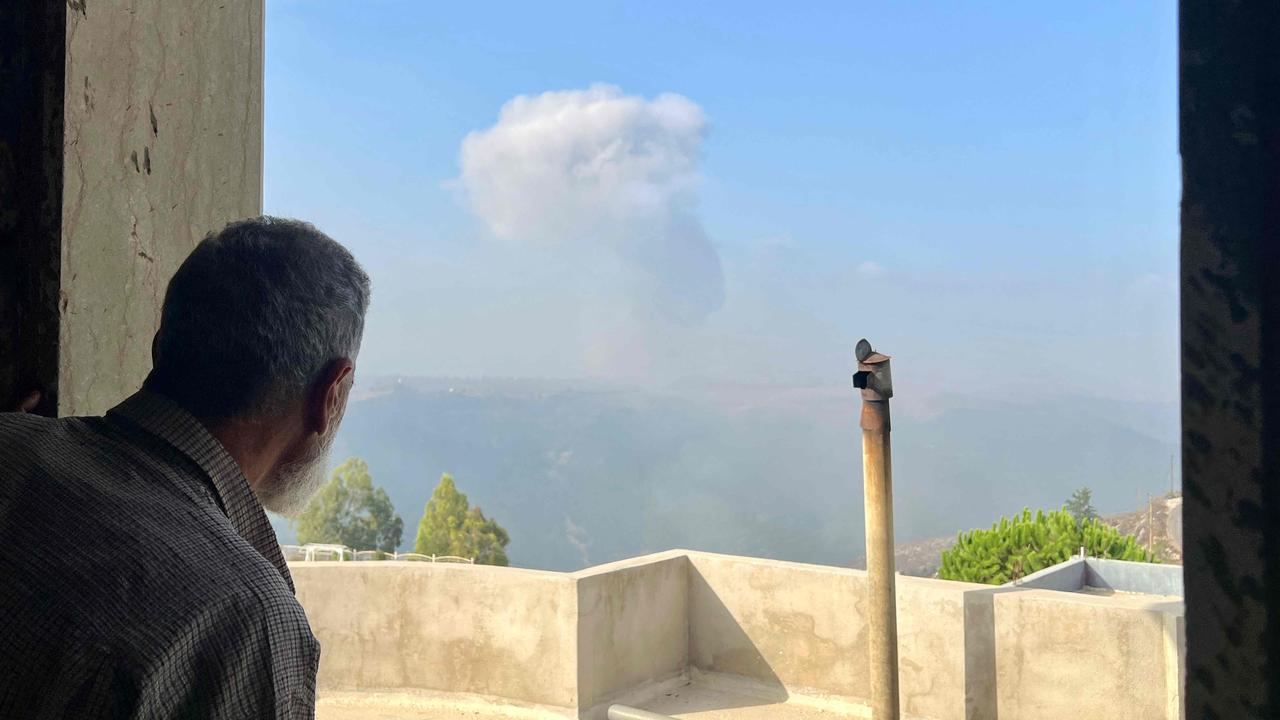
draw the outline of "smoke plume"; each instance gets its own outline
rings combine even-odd
[[[461,182],[473,211],[496,237],[579,259],[588,301],[583,321],[593,346],[587,348],[589,365],[615,363],[623,357],[646,368],[660,361],[662,340],[699,325],[724,303],[724,283],[721,262],[697,215],[698,159],[708,122],[699,106],[683,96],[665,93],[651,100],[624,94],[614,86],[596,85],[587,89],[549,92],[536,96],[517,96],[504,105],[494,126],[468,134],[461,147]]]

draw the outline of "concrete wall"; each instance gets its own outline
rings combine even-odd
[[[406,562],[315,562],[291,564],[299,599],[322,646],[319,686],[328,689],[411,688],[487,695],[564,708],[577,707],[577,590],[575,580],[564,574],[483,566]]]
[[[996,720],[998,707],[994,601],[995,595],[1007,591],[1001,588],[982,588],[965,592],[964,631],[965,672],[964,717],[968,720]]]
[[[292,567],[301,601],[322,644],[320,690],[411,689],[472,694],[559,708],[582,718],[601,718],[609,701],[639,705],[693,676],[745,685],[756,695],[813,702],[852,715],[865,711],[869,696],[864,571],[682,551],[673,551],[567,574],[480,566],[398,562],[294,563]],[[901,694],[904,716],[945,720],[1025,720],[1070,717],[1180,718],[1185,640],[1181,603],[898,577]]]
[[[974,595],[989,592],[989,588],[972,584],[899,576],[897,582],[900,694],[902,711],[909,716],[935,718],[939,720],[962,720],[966,718],[995,717],[993,713],[984,714],[988,707],[981,697],[973,697],[974,686],[980,685],[985,670],[972,679],[968,674],[973,668],[966,663],[966,622],[968,606]],[[976,708],[973,714],[966,715],[966,708]]]
[[[691,553],[690,632],[690,661],[698,670],[744,676],[786,692],[836,696],[857,705],[870,699],[867,626],[865,618],[866,574],[857,570],[697,553]],[[943,719],[965,719],[966,697],[973,693],[967,676],[965,623],[970,593],[990,590],[984,586],[899,576],[897,584],[899,627],[899,667],[902,708],[907,715]]]
[[[816,690],[833,695],[862,699],[869,697],[865,572],[692,552],[690,556],[690,663],[700,671],[738,675],[776,689]]]
[[[150,368],[150,347],[167,281],[197,241],[229,220],[259,214],[261,205],[262,145],[263,0],[127,0],[110,4],[66,2],[65,122],[62,197],[58,385],[60,414],[100,413],[138,387]]]
[[[1183,597],[1183,568],[1179,566],[1095,558],[1074,558],[1027,576],[1008,585],[1023,588],[1077,592],[1087,587],[1120,592]]]
[[[1091,587],[1124,592],[1183,597],[1184,593],[1183,567],[1175,565],[1133,562],[1105,559],[1087,558],[1086,563],[1087,570],[1085,584]]]
[[[1080,558],[1074,558],[1046,568],[1009,583],[1009,586],[1031,589],[1053,590],[1067,592],[1075,592],[1080,590],[1087,584],[1088,574],[1088,568],[1085,560]]]
[[[578,615],[577,637],[579,706],[585,709],[596,707],[641,688],[684,675],[688,666],[689,628],[687,613],[689,591],[687,555],[680,552],[670,552],[588,569],[573,575],[577,585]]]
[[[1037,590],[1017,590],[994,595],[996,678],[999,717],[1003,719],[1033,720],[1068,717],[1089,718],[1179,718],[1180,670],[1176,645],[1182,614],[1181,602],[1152,602],[1134,597],[1108,597]]]

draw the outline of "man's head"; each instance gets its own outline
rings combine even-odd
[[[307,223],[267,216],[233,223],[204,239],[182,264],[168,286],[160,326],[153,343],[153,368],[146,387],[170,397],[217,433],[237,433],[247,441],[262,444],[262,453],[271,459],[262,477],[253,482],[255,492],[268,509],[288,514],[299,509],[323,480],[328,450],[345,408],[361,340],[370,291],[368,276],[345,248]]]

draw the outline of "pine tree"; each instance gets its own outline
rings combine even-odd
[[[1068,559],[1083,546],[1088,556],[1146,562],[1155,561],[1137,542],[1133,535],[1126,535],[1094,518],[1079,521],[1065,508],[1048,514],[1038,510],[1034,516],[1028,508],[1011,519],[1003,517],[988,530],[979,529],[960,534],[955,546],[943,553],[939,577],[946,579],[999,585],[1015,580]]]
[[[509,542],[508,533],[495,521],[485,516],[479,506],[469,509],[464,524],[464,534],[473,558],[477,564],[483,564],[505,566],[509,564],[505,551],[505,547]]]
[[[471,558],[478,564],[508,565],[505,548],[509,542],[509,534],[493,519],[487,518],[479,507],[471,508],[466,495],[458,490],[452,476],[445,472],[425,507],[415,541],[415,551],[422,554],[455,556]]]
[[[1074,492],[1066,505],[1066,509],[1078,522],[1092,519],[1096,520],[1099,516],[1092,504],[1092,493],[1089,487],[1082,487]]]

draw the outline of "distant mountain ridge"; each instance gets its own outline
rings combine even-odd
[[[410,545],[427,497],[443,472],[453,473],[462,491],[511,532],[509,554],[513,565],[565,571],[667,548],[682,547],[843,566],[863,551],[857,395],[842,386],[689,387],[654,390],[570,380],[399,378],[367,384],[355,394],[335,444],[334,463],[353,455],[366,459],[376,483],[386,488],[406,524],[405,545]],[[1167,487],[1168,457],[1176,451],[1176,436],[1161,438],[1160,426],[1176,428],[1176,407],[1100,406],[1085,397],[1028,405],[949,400],[925,419],[894,415],[894,457],[897,536],[904,541],[945,535],[957,528],[989,525],[992,518],[1029,507],[1057,507],[1077,486],[1090,485],[1098,507],[1106,513],[1133,507],[1137,498]],[[292,539],[292,530],[276,518],[282,541]],[[1148,420],[1126,423],[1125,413]]]

